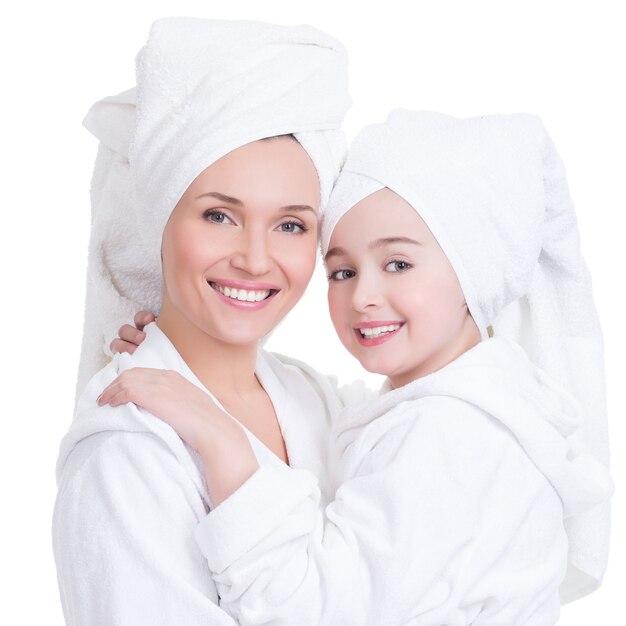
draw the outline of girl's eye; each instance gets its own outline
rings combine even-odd
[[[308,231],[304,224],[296,221],[288,221],[290,222],[285,222],[279,225],[278,229],[282,232],[287,233],[292,233],[296,234]]]
[[[346,280],[352,278],[356,275],[356,271],[348,269],[341,269],[330,273],[328,277],[329,280],[339,281]]]
[[[203,216],[207,221],[219,224],[231,224],[232,222],[228,216],[222,211],[215,209],[209,209],[204,212]]]
[[[396,260],[390,262],[386,264],[385,269],[390,272],[402,272],[408,270],[413,266],[406,261]]]

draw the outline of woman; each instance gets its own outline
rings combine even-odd
[[[217,606],[217,592],[205,562],[194,543],[193,531],[211,506],[198,456],[164,423],[130,404],[116,409],[98,408],[97,397],[104,386],[129,367],[172,369],[212,397],[249,429],[244,436],[259,462],[306,468],[323,478],[328,419],[341,403],[329,383],[302,365],[281,361],[258,350],[258,345],[299,299],[313,271],[317,241],[317,213],[329,194],[341,160],[343,139],[338,129],[348,104],[345,53],[337,41],[309,27],[289,28],[249,22],[221,22],[176,18],[156,22],[137,60],[137,89],[97,103],[85,122],[101,141],[92,190],[94,221],[90,254],[90,287],[79,387],[97,369],[101,339],[136,306],[160,307],[159,325],[150,327],[144,346],[133,355],[120,355],[90,379],[78,399],[75,420],[62,443],[58,466],[59,490],[53,520],[54,549],[65,619],[68,624],[231,624],[233,620]],[[243,434],[239,427],[224,429],[238,439]],[[258,419],[246,421],[252,407]]]

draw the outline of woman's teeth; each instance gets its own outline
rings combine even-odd
[[[262,290],[256,291],[252,290],[236,289],[223,286],[213,282],[209,282],[210,286],[225,296],[235,300],[251,302],[257,302],[266,299],[270,294],[272,290]]]
[[[399,324],[392,325],[386,325],[377,327],[369,328],[364,328],[358,329],[361,334],[364,338],[375,338],[387,333],[393,332],[399,329],[401,325]]]

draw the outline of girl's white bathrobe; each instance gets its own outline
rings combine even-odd
[[[530,363],[521,348],[504,339],[487,339],[440,371],[365,403],[348,407],[339,418],[335,434],[339,459],[333,470],[339,484],[334,500],[322,509],[319,481],[309,472],[267,464],[200,523],[196,536],[213,572],[223,607],[242,624],[353,625],[506,626],[555,624],[559,614],[559,590],[568,569],[568,542],[563,518],[578,513],[606,497],[611,488],[608,474],[576,446],[577,405]]]
[[[84,626],[199,625],[234,624],[233,620],[218,605],[218,595],[209,569],[194,540],[194,531],[211,507],[199,458],[167,424],[132,404],[98,407],[95,399],[120,372],[133,366],[175,370],[197,385],[203,387],[155,323],[146,328],[147,337],[134,355],[120,354],[91,380],[78,402],[76,418],[62,443],[58,465],[59,490],[53,519],[53,541],[64,615],[68,625]],[[322,486],[327,485],[325,461],[330,416],[340,408],[340,401],[329,381],[304,366],[260,351],[257,364],[257,375],[273,402],[284,436],[291,464],[319,476]],[[252,435],[247,433],[261,466],[280,466],[284,463]],[[245,520],[238,520],[238,529],[254,528],[255,514]],[[245,532],[236,541],[245,541]]]

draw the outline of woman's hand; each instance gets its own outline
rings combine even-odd
[[[133,354],[136,348],[142,343],[146,336],[143,330],[146,325],[152,322],[156,319],[154,315],[147,311],[141,311],[135,314],[134,319],[135,326],[128,324],[123,325],[118,331],[119,337],[113,340],[110,345],[110,348],[113,353],[127,352],[125,353]]]
[[[132,368],[121,373],[113,382],[109,384],[98,398],[98,405],[118,406],[130,402],[138,405],[170,425],[184,441],[199,453],[204,463],[206,481],[214,506],[229,496],[254,474],[259,466],[248,439],[240,424],[216,405],[209,395],[175,371],[146,368]]]

